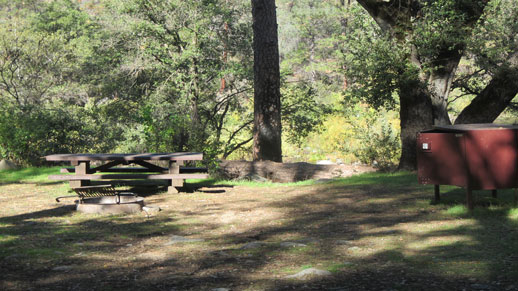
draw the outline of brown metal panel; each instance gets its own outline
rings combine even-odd
[[[466,157],[468,164],[470,185],[472,189],[498,189],[513,188],[517,187],[518,168],[518,138],[516,129],[499,129],[497,130],[471,130],[466,132]]]
[[[417,140],[418,178],[420,184],[455,185],[465,187],[467,186],[467,168],[464,157],[465,147],[463,134],[455,133],[419,133]]]

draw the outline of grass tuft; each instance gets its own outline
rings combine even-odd
[[[508,211],[508,218],[512,220],[518,221],[518,208],[513,208]]]
[[[449,215],[459,217],[464,217],[468,215],[469,213],[469,212],[466,206],[462,205],[457,205],[447,209],[446,212]]]
[[[345,263],[340,263],[334,264],[328,267],[327,268],[328,271],[332,273],[337,273],[345,269],[348,269],[354,267],[354,264],[350,262],[343,262]]]

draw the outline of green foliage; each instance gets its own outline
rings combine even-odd
[[[515,56],[518,49],[518,39],[515,37],[518,32],[518,4],[516,1],[504,0],[491,1],[488,5],[483,16],[474,32],[474,36],[470,41],[469,46],[470,52],[476,55],[477,65],[486,70],[493,73],[500,68],[508,66],[514,63],[509,61]]]
[[[242,12],[245,6],[230,2],[224,4],[219,1],[131,1],[119,5],[113,13],[123,15],[120,26],[129,27],[123,36],[130,52],[123,62],[128,62],[135,75],[134,81],[146,91],[137,93],[143,97],[137,110],[133,126],[128,126],[126,136],[138,135],[141,142],[135,145],[139,150],[146,149],[153,151],[207,151],[213,153],[208,155],[222,154],[228,150],[221,148],[223,137],[235,138],[236,134],[225,135],[224,126],[233,112],[244,114],[248,100],[247,89],[251,76],[250,49],[251,51],[250,24],[246,22]],[[219,90],[222,77],[226,82],[226,90]],[[226,59],[220,56],[226,53]]]
[[[81,6],[71,1],[60,0],[29,7],[20,7],[20,14],[0,29],[3,41],[0,46],[0,110],[3,114],[0,123],[0,135],[1,155],[27,163],[39,163],[39,156],[49,153],[120,151],[205,151],[209,158],[234,151],[241,143],[235,141],[249,128],[247,119],[236,120],[236,124],[226,125],[233,115],[249,116],[249,93],[251,73],[251,24],[245,12],[249,6],[238,3],[215,1],[108,1],[96,6]],[[220,91],[220,81],[224,77],[227,86]]]
[[[289,142],[300,146],[311,132],[319,131],[322,125],[326,115],[331,113],[330,105],[319,103],[315,100],[315,89],[306,83],[297,83],[283,86],[281,93],[283,97],[282,110],[282,116],[284,125],[283,128],[288,131],[287,136]]]
[[[63,82],[62,76],[58,73],[65,64],[68,51],[62,46],[62,40],[59,36],[47,35],[40,33],[33,33],[22,20],[15,19],[12,24],[0,27],[0,37],[2,41],[0,44],[0,96],[4,102],[11,102],[16,104],[19,109],[41,104],[45,101],[50,99],[51,88]]]
[[[466,22],[475,21],[469,19],[471,10],[477,9],[478,1],[466,1],[441,0],[437,1],[424,2],[424,7],[420,10],[420,17],[412,23],[412,39],[411,43],[416,47],[419,55],[422,56],[421,61],[423,65],[432,68],[441,65],[440,49],[447,48],[452,51],[460,51],[465,47],[470,35],[470,27],[466,26]]]
[[[388,125],[382,125],[380,131],[363,130],[356,133],[362,143],[362,147],[358,148],[354,153],[362,163],[373,165],[382,170],[388,170],[395,167],[399,158],[401,149],[399,138]]]
[[[294,117],[288,116],[283,112],[285,136],[283,143],[285,154],[293,160],[301,160],[313,162],[322,159],[340,159],[345,162],[359,161],[370,164],[376,161],[382,168],[396,163],[399,150],[398,128],[394,112],[382,110],[381,108],[398,109],[397,91],[398,85],[397,80],[410,71],[405,58],[408,51],[382,33],[368,14],[356,3],[349,5],[339,1],[281,1],[279,14],[282,68],[287,81],[283,93],[283,106],[297,105]],[[385,153],[377,147],[385,147],[385,142],[390,148]],[[378,113],[368,106],[376,108]],[[345,89],[345,94],[339,94]]]
[[[415,14],[407,14],[395,24],[392,31],[381,31],[366,12],[356,8],[351,9],[348,24],[351,28],[351,32],[345,36],[346,50],[344,57],[347,75],[352,81],[347,93],[346,99],[357,99],[367,102],[376,108],[393,108],[397,106],[400,87],[414,86],[419,82],[424,86],[432,86],[434,81],[431,77],[432,72],[440,76],[445,68],[452,65],[447,61],[457,55],[464,55],[458,73],[452,85],[452,90],[460,88],[464,94],[460,95],[458,90],[453,97],[464,97],[468,100],[481,91],[491,78],[495,71],[513,63],[511,60],[516,47],[514,40],[516,33],[516,1],[501,0],[489,2],[481,19],[478,20],[479,11],[487,4],[483,1],[465,1],[439,0],[437,1],[419,1]],[[465,103],[465,99],[457,104]]]
[[[12,81],[0,88],[2,119],[0,123],[0,142],[2,155],[26,163],[39,163],[42,155],[59,152],[128,152],[203,151],[208,158],[246,156],[250,148],[253,106],[251,98],[252,60],[250,6],[237,1],[105,1],[98,5],[87,6],[66,0],[60,0],[20,7],[18,16],[0,31],[6,40],[1,47],[3,78]],[[352,31],[347,23],[354,20],[338,2],[300,1],[289,10],[279,9],[280,21],[288,21],[296,31],[292,49],[283,50],[283,64],[286,80],[283,84],[283,116],[286,144],[301,148],[307,144],[309,136],[318,134],[336,102],[333,92],[339,91],[345,81],[342,56],[347,52],[343,47],[344,35]],[[281,38],[288,40],[285,33],[281,25]],[[226,85],[224,89],[219,88],[223,78]],[[327,150],[341,151],[336,145]],[[10,76],[25,76],[18,79]],[[18,126],[9,126],[14,121]]]
[[[178,0],[112,0],[77,3],[70,0],[42,1],[17,1],[0,1],[0,155],[28,164],[41,163],[39,157],[48,153],[89,152],[203,151],[208,159],[250,157],[253,113],[252,63],[253,59],[250,2],[233,0],[182,1]],[[473,33],[468,33],[464,23],[472,23],[474,12],[482,6],[481,1],[422,1],[418,15],[410,19],[395,32],[396,36],[407,35],[404,39],[382,32],[370,16],[354,1],[280,0],[277,8],[283,80],[282,93],[284,141],[285,153],[297,160],[339,158],[348,161],[377,162],[380,167],[390,167],[399,153],[398,124],[394,112],[399,106],[398,94],[402,84],[408,84],[430,71],[441,67],[439,49],[447,47],[454,51],[466,48],[469,52],[461,62],[460,75],[454,82],[455,94],[472,96],[483,89],[493,74],[513,63],[518,46],[516,39],[518,4],[511,0],[491,0]],[[422,68],[408,60],[413,51],[419,54]],[[456,103],[465,105],[467,99],[461,99]]]
[[[281,67],[284,71],[288,70],[293,72],[291,77],[295,79],[310,82],[315,89],[316,98],[326,100],[327,93],[340,90],[344,77],[341,71],[342,63],[340,56],[343,48],[343,35],[347,33],[347,16],[345,7],[334,1],[302,0],[304,1],[282,1],[287,8],[278,10],[281,57]]]
[[[341,112],[335,111],[326,115],[318,131],[311,132],[301,145],[296,146],[290,143],[286,137],[285,151],[288,156],[295,160],[313,162],[324,159],[334,161],[338,159],[345,163],[359,162],[371,165],[376,165],[384,170],[392,168],[397,162],[400,153],[399,126],[397,111],[388,111],[381,109],[377,111],[365,103],[350,102]],[[344,98],[340,95],[336,95],[336,101]]]
[[[397,125],[397,116],[395,111],[385,111],[383,110],[377,111],[363,104],[358,104],[348,107],[344,113],[347,117],[346,120],[349,130],[344,132],[342,138],[346,141],[342,143],[341,150],[346,153],[351,153],[361,162],[365,164],[373,165],[383,170],[387,170],[392,168],[397,164],[401,151],[401,147],[399,137],[399,128]]]
[[[473,61],[466,64],[464,70],[461,71],[455,85],[466,94],[475,94],[481,92],[488,83],[491,77],[500,71],[506,71],[512,66],[516,66],[516,52],[518,49],[518,40],[515,38],[518,31],[517,17],[518,7],[517,1],[501,0],[489,2],[484,14],[480,20],[473,33],[473,37],[468,40],[467,45],[467,49],[470,54],[475,56]]]
[[[90,36],[92,30],[96,26],[94,21],[90,19],[88,14],[80,10],[77,4],[69,0],[50,1],[49,5],[45,6],[42,11],[35,15],[32,24],[33,29],[37,31],[43,31],[50,34],[61,34],[65,36],[66,41],[73,41],[82,42],[87,41]]]
[[[410,66],[406,59],[409,52],[409,48],[402,45],[389,35],[382,32],[366,12],[361,8],[357,6],[351,9],[349,23],[351,31],[345,36],[346,52],[343,56],[347,75],[350,80],[351,85],[346,89],[345,105],[359,101],[364,101],[376,108],[384,107],[389,109],[393,109],[398,105],[397,95],[400,84],[407,70]]]
[[[37,165],[43,163],[42,156],[55,153],[105,152],[110,146],[109,141],[114,139],[117,134],[118,130],[110,126],[104,126],[100,119],[99,108],[95,107],[66,106],[62,103],[53,103],[40,107],[26,108],[22,111],[14,106],[5,105],[1,107],[3,111],[0,115],[0,156],[23,163]]]
[[[42,5],[42,13],[25,12],[23,18],[14,17],[8,24],[0,29],[3,41],[0,45],[0,155],[25,164],[42,164],[41,156],[52,153],[103,151],[113,147],[114,141],[120,132],[115,122],[107,123],[112,112],[108,111],[111,101],[96,105],[96,98],[87,98],[94,86],[83,81],[92,79],[83,77],[88,59],[92,57],[95,36],[87,14],[78,10],[71,2],[51,2],[48,6]],[[45,22],[50,18],[55,19],[55,24]]]

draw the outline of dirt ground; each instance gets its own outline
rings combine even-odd
[[[142,194],[149,205],[158,206],[163,210],[147,218],[144,213],[114,216],[88,215],[75,212],[71,202],[57,203],[53,199],[66,184],[4,184],[0,187],[0,290],[9,290],[518,290],[516,270],[518,266],[516,223],[505,218],[488,220],[444,214],[456,201],[444,199],[444,204],[430,205],[431,189],[417,185],[413,174],[379,177],[374,174],[335,182],[301,186],[237,186],[221,185],[191,186],[188,193],[170,194],[162,192]],[[309,268],[329,271],[330,275],[292,279],[287,277]],[[496,236],[507,245],[496,247]],[[451,197],[463,199],[454,192]]]

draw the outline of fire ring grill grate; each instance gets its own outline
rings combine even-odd
[[[142,211],[145,204],[144,199],[130,192],[123,192],[116,190],[114,186],[110,185],[99,185],[95,186],[85,186],[71,189],[78,195],[57,197],[55,201],[60,202],[61,198],[78,197],[79,199],[75,201],[77,211],[84,213],[109,214],[117,214],[134,213]]]
[[[132,193],[120,193],[119,195],[113,196],[108,196],[89,198],[85,198],[81,200],[76,200],[76,210],[83,213],[108,214],[119,214],[136,213],[142,211],[142,207],[145,205],[144,198],[136,196]]]

